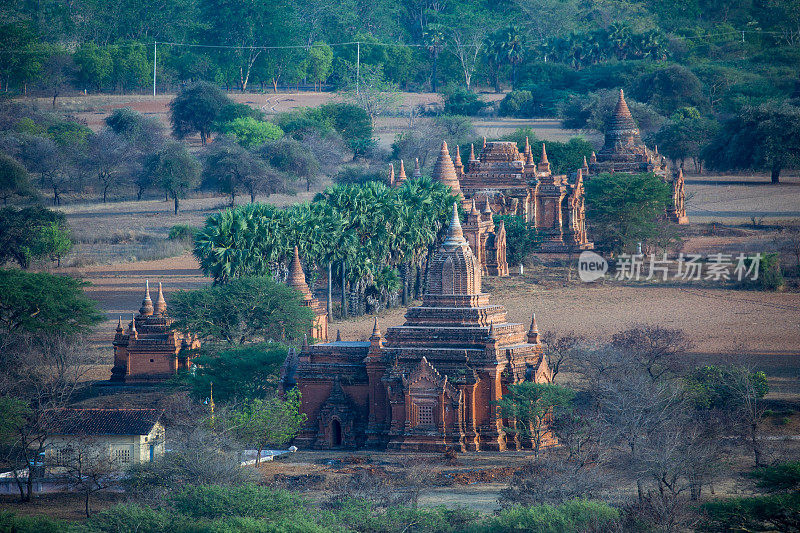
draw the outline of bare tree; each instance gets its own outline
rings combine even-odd
[[[562,335],[558,335],[552,331],[547,331],[542,336],[542,342],[547,359],[549,368],[551,369],[553,383],[560,370],[561,372],[563,364],[569,364],[572,355],[579,346],[585,343],[585,338],[572,331]]]
[[[375,120],[396,108],[400,98],[396,85],[385,79],[381,65],[374,66],[362,63],[358,77],[358,84],[356,89],[356,79],[352,80],[350,90],[346,93],[346,97],[365,111],[369,117],[373,128],[375,127]]]
[[[88,435],[75,435],[66,442],[59,444],[53,465],[55,474],[63,478],[69,486],[83,494],[84,498],[84,511],[87,518],[91,516],[90,498],[93,494],[107,489],[114,480],[114,475],[120,472],[123,465],[113,459],[108,447],[102,445],[94,438]]]
[[[103,203],[106,203],[109,190],[118,184],[121,179],[132,170],[130,156],[132,150],[123,137],[115,133],[110,128],[106,128],[91,138],[86,155],[86,163],[94,172],[103,194]]]
[[[2,405],[4,419],[10,409],[21,415],[15,418],[15,423],[5,431],[5,460],[13,469],[13,475],[18,487],[22,501],[30,501],[33,493],[34,480],[41,474],[38,468],[53,430],[52,413],[67,406],[82,383],[84,375],[90,367],[85,355],[83,339],[44,335],[23,335],[18,338],[14,346],[3,354],[7,370],[0,377],[0,389],[4,401]],[[9,367],[9,357],[15,362]]]
[[[485,22],[486,13],[460,13],[457,17],[448,24],[448,40],[452,50],[459,62],[464,76],[466,90],[471,90],[472,77],[476,69],[482,46],[491,26]]]
[[[684,357],[691,347],[691,342],[683,331],[659,326],[643,325],[637,325],[627,330],[613,335],[611,341],[612,347],[630,356],[643,367],[654,382],[663,377],[666,373],[676,371],[684,367]]]

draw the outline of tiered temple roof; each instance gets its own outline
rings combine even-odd
[[[134,315],[126,330],[123,329],[121,316],[118,323],[113,343],[115,356],[111,382],[147,382],[162,381],[170,378],[181,369],[187,369],[191,360],[190,350],[199,347],[199,341],[172,329],[173,319],[167,315],[167,305],[160,282],[155,305],[151,298],[147,280],[145,294],[138,315]]]
[[[488,295],[481,291],[481,267],[466,241],[455,204],[446,239],[431,261],[422,306],[407,309],[405,325],[389,328],[384,338],[376,321],[369,342],[338,341],[307,346],[303,349],[294,368],[288,359],[284,373],[293,375],[301,392],[302,410],[308,417],[308,425],[297,438],[298,446],[328,447],[368,445],[408,450],[440,451],[451,447],[462,450],[492,449],[497,450],[527,445],[506,437],[494,402],[502,396],[505,385],[526,380],[545,382],[550,380],[550,372],[538,341],[538,331],[534,338],[523,324],[507,322],[504,306],[491,304]]]

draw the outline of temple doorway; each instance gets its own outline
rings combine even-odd
[[[342,444],[342,430],[341,425],[339,421],[334,419],[331,423],[331,447],[340,447]]]

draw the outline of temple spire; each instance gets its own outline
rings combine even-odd
[[[131,330],[131,334],[134,338],[138,338],[138,332],[136,329],[135,319],[135,315],[133,313],[132,315]]]
[[[583,158],[583,163],[581,168],[585,170],[588,170],[588,163],[585,155]]]
[[[139,311],[141,316],[149,316],[153,315],[154,309],[152,300],[149,291],[149,280],[146,280],[146,289],[145,296],[143,300],[142,305]]]
[[[390,187],[394,187],[395,183],[395,178],[394,165],[391,163],[389,163],[389,174],[388,179],[389,185]]]
[[[404,163],[402,159],[400,159],[400,167],[398,176],[396,184],[397,186],[401,186],[407,179],[407,176],[404,167]]]
[[[542,152],[540,161],[537,166],[537,171],[540,173],[549,174],[551,170],[550,168],[550,164],[548,160],[546,150],[545,143],[542,143]]]
[[[434,179],[448,186],[460,197],[462,197],[458,176],[454,165],[448,150],[447,143],[443,140],[441,147],[440,153],[434,167],[433,174]]]
[[[378,320],[376,316],[374,319],[374,325],[371,337],[370,338],[372,339],[381,337],[381,333],[378,324]]]
[[[529,343],[535,344],[539,343],[539,332],[535,314],[534,312],[527,336]]]
[[[304,334],[303,344],[302,345],[301,350],[303,351],[307,351],[309,348],[308,338],[308,334]]]
[[[459,145],[456,145],[456,153],[454,159],[454,165],[456,172],[457,176],[462,176],[463,174],[464,165],[463,165],[460,154],[460,149]]]
[[[446,238],[443,246],[458,246],[466,243],[460,221],[458,211],[458,202],[454,202],[452,210],[451,220],[448,229]]]
[[[473,197],[471,200],[470,216],[478,217],[480,214],[476,206],[475,198]]]
[[[154,307],[154,314],[159,315],[165,315],[167,306],[163,293],[162,284],[163,283],[159,282],[158,295]]]
[[[492,209],[490,204],[488,195],[485,195],[485,203],[483,211],[483,214],[491,216],[493,213]]]
[[[589,161],[592,164],[596,164],[597,162],[597,157],[595,152],[593,150],[590,156]]]
[[[626,118],[626,119],[630,118],[632,121],[632,116],[629,108],[626,102],[624,96],[624,90],[620,88],[618,100],[614,113],[614,117]]]
[[[422,175],[419,160],[419,158],[415,158],[415,166],[413,176],[415,178],[420,178]]]
[[[299,250],[297,246],[294,246],[293,257],[289,269],[287,280],[287,285],[301,292],[305,300],[310,300],[312,296],[307,284],[306,280],[299,257]]]
[[[488,333],[488,338],[493,340],[498,338],[497,335],[494,325],[493,319],[490,323],[490,325]]]
[[[121,316],[119,316],[118,323],[116,330],[117,333],[122,333],[123,331],[122,325],[121,322]]]
[[[477,161],[475,154],[474,145],[474,143],[473,142],[470,146],[470,150],[469,159],[471,161]]]
[[[336,342],[341,342],[341,334],[339,329],[337,329],[336,340]]]

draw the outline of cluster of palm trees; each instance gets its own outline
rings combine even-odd
[[[394,303],[400,293],[405,304],[410,289],[417,296],[422,289],[426,259],[434,250],[448,219],[448,214],[456,198],[448,187],[427,177],[420,177],[393,188],[375,181],[360,185],[336,185],[317,195],[313,202],[299,204],[283,209],[267,204],[251,204],[229,209],[210,216],[196,237],[194,253],[199,260],[204,273],[220,283],[243,276],[285,276],[293,247],[298,245],[310,286],[318,279],[321,272],[329,271],[332,279],[341,280],[342,314],[358,314]]]
[[[555,37],[546,44],[544,50],[550,58],[563,63],[569,64],[578,69],[610,60],[649,59],[662,60],[667,58],[667,50],[660,33],[655,30],[636,33],[627,24],[613,24],[607,29],[600,29],[590,33],[572,33],[564,37]]]

